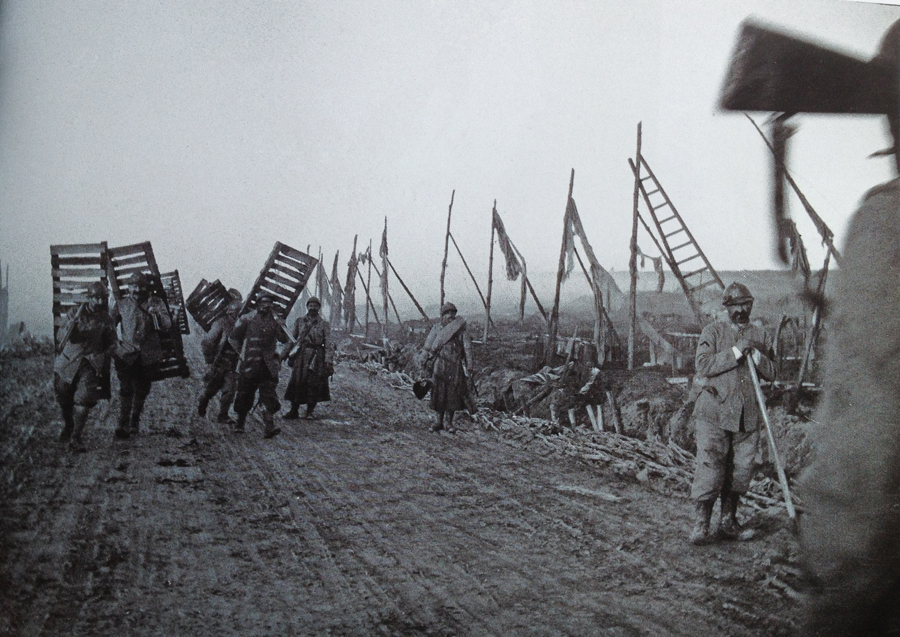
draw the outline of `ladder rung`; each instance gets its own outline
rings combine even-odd
[[[670,249],[673,252],[682,248],[693,245],[693,241],[689,241]]]
[[[685,275],[682,277],[685,279],[701,273],[710,269],[705,266],[703,268],[696,270]]]
[[[687,262],[697,258],[701,256],[700,252],[695,254],[687,258],[677,262],[677,265],[681,266],[680,265]]]
[[[667,206],[671,204],[667,201],[666,201],[652,208],[655,211]],[[666,220],[673,218],[671,217]]]
[[[641,177],[640,181],[643,182],[648,180],[652,178],[649,176],[646,177],[642,178]]]
[[[664,234],[664,238],[667,238],[674,235],[685,231],[685,227],[682,227],[668,234]]]
[[[695,287],[691,288],[692,292],[695,291],[699,290],[713,284],[717,284],[719,282],[714,278],[713,278]]]
[[[657,188],[656,190],[644,192],[648,198],[649,196],[657,193],[661,190]]]
[[[677,216],[673,215],[669,217],[660,221],[659,223],[662,224],[677,218]]]

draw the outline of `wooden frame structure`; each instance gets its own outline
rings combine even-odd
[[[225,314],[228,306],[234,299],[218,279],[210,283],[206,279],[202,279],[187,298],[186,305],[187,310],[204,331],[208,332],[216,320]]]
[[[255,308],[259,297],[263,292],[272,295],[274,302],[273,308],[276,314],[286,320],[294,304],[305,287],[317,264],[318,259],[277,241],[272,251],[241,308],[241,315]]]
[[[188,322],[183,291],[178,271],[177,269],[171,272],[161,274],[161,281],[165,291],[170,311],[173,315],[173,319],[178,325],[181,334],[185,335],[190,334],[190,327]]]
[[[60,335],[57,330],[65,323],[65,317],[68,310],[88,301],[87,288],[89,284],[98,281],[108,285],[108,249],[106,241],[94,244],[79,244],[51,245],[51,270],[53,285],[53,322],[54,344],[58,346]]]

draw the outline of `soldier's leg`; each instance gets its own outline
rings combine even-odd
[[[207,381],[198,401],[198,416],[205,417],[208,405],[213,396],[221,389],[225,382],[225,377],[223,373],[215,368],[212,368],[209,373]]]
[[[133,406],[130,421],[130,433],[135,436],[139,431],[139,424],[142,412],[147,398],[151,390],[152,382],[146,377],[146,373],[142,369],[135,379],[135,389]]]
[[[228,371],[224,376],[224,381],[219,399],[220,405],[217,422],[224,424],[229,424],[233,422],[229,417],[229,411],[236,395],[237,381],[237,374],[233,371]]]
[[[237,420],[235,428],[235,432],[243,432],[247,415],[251,408],[256,394],[257,386],[253,379],[242,374],[238,379],[237,390],[234,405],[234,409],[237,415]]]
[[[437,411],[437,421],[431,428],[431,432],[438,432],[443,429],[444,417],[444,411]]]
[[[739,507],[741,497],[748,491],[755,467],[754,462],[757,446],[759,442],[760,432],[737,432],[733,434],[732,441],[733,463],[731,479],[731,490],[723,503],[722,516],[720,520],[719,533],[723,538],[733,539],[741,535],[741,528],[737,519],[737,511]]]
[[[83,440],[83,434],[90,411],[96,405],[102,394],[100,386],[100,381],[93,367],[88,364],[83,364],[73,382],[75,389],[73,398],[74,406],[73,414],[74,418],[74,426],[70,442],[70,446],[73,451],[80,452],[86,451]]]
[[[271,438],[278,434],[281,430],[274,423],[274,415],[280,410],[280,403],[278,399],[276,388],[278,382],[270,374],[266,373],[259,386],[259,401],[262,408],[262,416],[265,427],[264,438]]]
[[[313,411],[318,403],[314,401],[307,402],[305,417],[307,419],[313,419]]]
[[[64,426],[60,434],[59,441],[64,442],[70,439],[74,426],[73,416],[74,398],[74,388],[71,383],[66,383],[56,374],[54,374],[54,389],[57,401],[60,406],[64,422]]]
[[[447,414],[446,422],[448,430],[452,430],[453,426],[453,421],[455,412],[453,410],[449,410],[448,409]]]
[[[120,408],[117,423],[117,427],[114,433],[116,438],[122,439],[126,439],[130,437],[130,433],[129,426],[135,390],[134,381],[134,373],[132,365],[128,365],[117,360],[115,366],[120,385]]]
[[[691,497],[695,502],[695,515],[690,540],[693,544],[703,544],[708,538],[710,519],[714,503],[721,490],[724,479],[724,466],[728,448],[728,434],[717,426],[702,420],[697,420],[695,424],[696,430],[697,452],[694,477],[691,489]]]

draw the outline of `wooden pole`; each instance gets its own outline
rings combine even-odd
[[[810,364],[813,349],[818,337],[819,332],[821,325],[821,315],[820,306],[818,303],[814,309],[810,328],[807,337],[804,350],[804,354],[796,382],[797,390],[801,389],[803,383]],[[817,289],[817,298],[822,300],[828,273],[829,264],[832,254],[829,250],[826,255],[821,277]]]
[[[447,266],[448,255],[450,234],[450,229],[452,209],[455,193],[455,188],[451,194],[451,200],[449,205],[447,221],[447,227],[445,237],[445,248],[440,279],[440,306],[443,307],[445,299],[445,274]]]
[[[796,515],[785,473],[780,461],[774,437],[769,420],[764,398],[761,388],[756,367],[751,356],[747,356],[746,359],[753,383],[756,397],[759,406],[776,470],[783,493],[788,514],[790,519],[794,520]]]
[[[388,336],[386,332],[389,321],[389,307],[388,309],[389,298],[387,274],[387,267],[385,262],[383,262],[383,276],[379,272],[379,280],[383,282],[383,288],[382,292],[383,298],[383,315],[385,318],[382,327],[382,336],[384,337]],[[387,218],[385,215],[383,242],[386,249]],[[382,258],[385,260],[387,255],[385,254]],[[400,322],[398,314],[398,323]]]
[[[487,342],[488,334],[488,328],[491,321],[491,307],[492,285],[492,273],[494,249],[494,244],[495,230],[493,218],[496,213],[496,200],[494,200],[491,219],[491,238],[489,254],[489,261],[488,280],[486,304],[486,318],[483,335],[483,341]]]
[[[642,123],[639,122],[637,128],[637,144],[635,160],[637,171],[635,175],[633,195],[633,208],[632,231],[630,246],[629,270],[630,276],[630,290],[628,350],[628,370],[634,370],[636,327],[636,313],[637,271],[637,250],[638,214],[641,157]]]
[[[562,279],[565,272],[565,264],[568,232],[571,221],[568,213],[574,185],[574,167],[571,171],[566,208],[564,216],[563,233],[556,282],[554,302],[549,323],[549,332],[546,352],[545,355],[545,362],[550,364],[555,356],[559,317],[559,307]]]
[[[401,320],[392,296],[388,293],[386,297],[385,306],[384,312],[387,312],[387,302],[389,301],[391,306],[393,307],[398,324],[402,324]],[[382,272],[378,270],[377,266],[372,265],[377,277],[380,279],[382,275]],[[385,320],[385,325],[387,322]]]
[[[542,305],[537,296],[529,279],[526,276],[525,282],[529,291],[545,321],[549,323],[549,318],[544,307]]]
[[[454,238],[451,232],[450,238],[461,259],[466,270],[474,284],[486,310],[487,308],[487,302],[475,278]]]
[[[367,304],[366,303],[365,332],[366,338],[368,335],[369,320],[368,311],[371,307],[372,314],[377,324],[380,326],[381,322],[378,316],[373,302],[369,293],[369,288],[363,278],[361,272],[357,271],[366,296]]]
[[[597,364],[602,365],[605,361],[605,338],[601,338],[603,323],[603,318],[605,314],[602,299],[602,294],[597,288],[592,278],[588,272],[576,247],[572,249],[591,289],[594,297],[596,318],[594,333],[595,346],[597,350]]]
[[[371,304],[373,314],[375,314],[375,309],[370,297],[369,292],[371,283],[372,263],[373,258],[371,249],[372,245],[372,242],[370,238],[368,253],[368,283],[364,281],[363,284],[366,294],[368,302],[366,306],[365,325],[365,338],[368,339],[369,327],[369,307]],[[376,313],[376,321],[378,320]]]
[[[425,320],[430,320],[426,313],[411,292],[397,272],[390,260],[386,259],[388,265],[405,291],[412,301],[417,309]]]

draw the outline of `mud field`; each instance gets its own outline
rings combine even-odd
[[[458,420],[455,433],[429,433],[432,414],[390,375],[347,360],[339,362],[332,384],[333,401],[316,409],[320,420],[277,421],[284,431],[271,441],[262,439],[262,423],[251,414],[247,434],[237,435],[194,413],[202,369],[192,336],[186,339],[194,377],[155,383],[147,404],[140,436],[124,442],[112,439],[117,399],[96,407],[86,433],[87,454],[72,454],[56,440],[62,425],[51,391],[51,361],[48,355],[0,361],[0,631],[1,635],[653,635],[793,635],[797,629],[804,586],[794,537],[782,508],[742,509],[742,520],[758,530],[754,541],[694,547],[687,542],[691,510],[685,482],[676,481],[690,466],[664,478],[638,461],[611,462],[584,450],[610,448],[618,435],[581,428],[551,431],[488,413]]]

